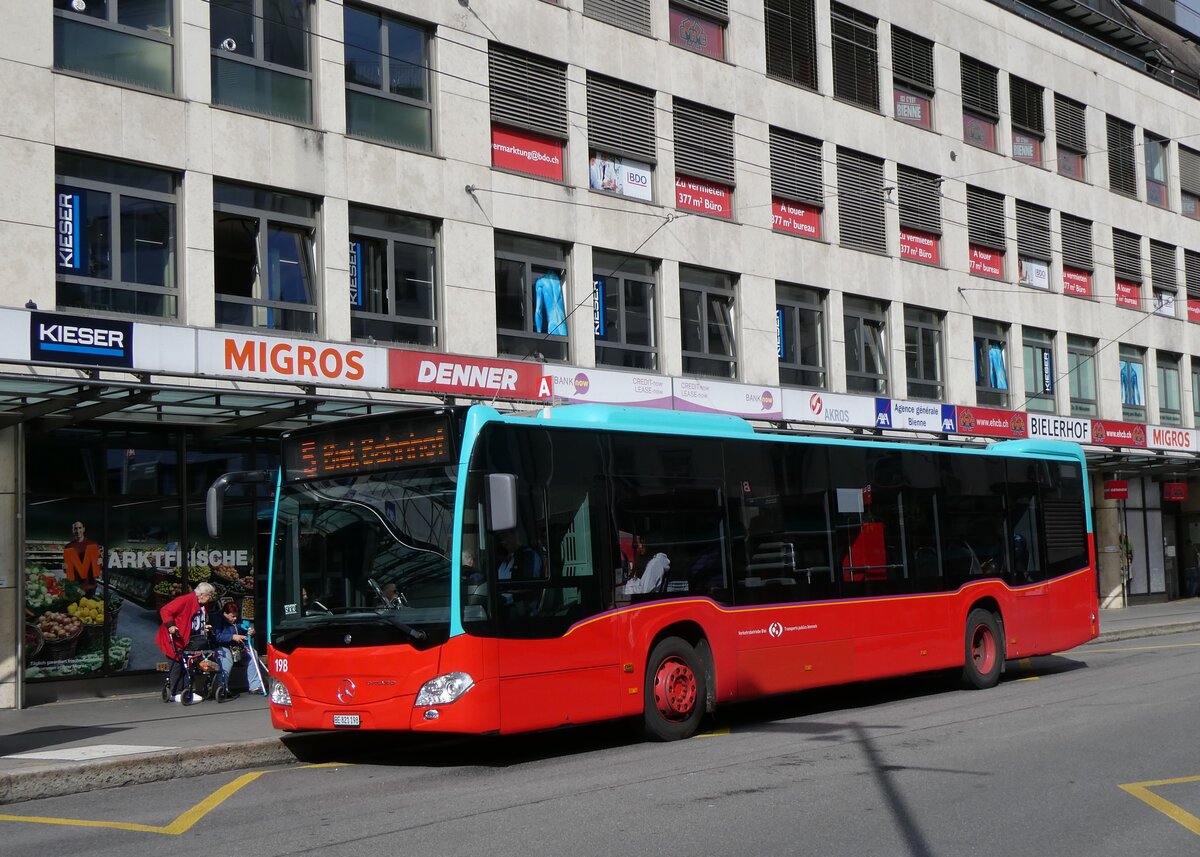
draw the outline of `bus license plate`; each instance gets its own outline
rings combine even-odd
[[[360,715],[356,714],[335,714],[333,717],[333,723],[334,727],[348,727],[352,728],[360,726]]]

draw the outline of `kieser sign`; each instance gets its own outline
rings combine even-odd
[[[30,360],[64,364],[131,368],[133,364],[133,326],[132,322],[106,321],[51,313],[31,312],[30,317]]]
[[[380,389],[386,388],[386,353],[384,349],[309,340],[286,339],[198,330],[198,372],[203,375],[248,378],[306,384],[345,386]]]
[[[544,373],[544,368],[541,364],[391,349],[388,358],[388,386],[394,389],[448,393],[466,396],[503,399],[537,400],[551,398],[553,391],[553,380]]]

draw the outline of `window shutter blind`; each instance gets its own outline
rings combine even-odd
[[[728,0],[672,0],[673,4],[683,8],[690,8],[719,21],[727,23],[729,19],[728,8]]]
[[[898,199],[900,224],[921,231],[940,235],[942,231],[940,203],[940,186],[938,176],[903,166],[898,166]]]
[[[699,178],[706,178],[731,187],[735,185],[735,172],[733,138],[733,117],[728,114],[678,99],[674,99],[674,134],[676,171]]]
[[[1166,243],[1152,240],[1150,243],[1151,271],[1152,284],[1154,288],[1172,291],[1176,291],[1178,287],[1175,254],[1176,246]]]
[[[586,16],[647,36],[652,36],[650,0],[584,0],[583,11]]]
[[[840,241],[845,246],[882,253],[886,252],[886,237],[883,171],[883,160],[850,150],[839,148],[837,154],[839,221]]]
[[[894,78],[932,97],[935,90],[933,60],[933,43],[927,39],[892,26],[892,58]]]
[[[1112,230],[1115,275],[1120,279],[1140,283],[1142,279],[1140,236],[1116,229]]]
[[[562,64],[492,43],[489,49],[490,108],[492,122],[527,129],[561,139],[566,139],[568,126],[566,100],[566,67]]]
[[[966,56],[961,56],[960,60],[961,64],[962,94],[964,108],[998,120],[998,98],[997,69]]]
[[[1184,250],[1185,262],[1185,281],[1188,298],[1192,300],[1200,300],[1200,254],[1194,251]]]
[[[589,146],[612,154],[624,155],[649,164],[656,163],[656,146],[654,92],[628,83],[599,75],[587,73],[588,134]]]
[[[832,40],[834,75],[834,97],[878,110],[879,102],[876,19],[836,2],[831,5]]]
[[[1065,214],[1061,214],[1061,223],[1063,259],[1064,265],[1083,270],[1090,271],[1094,270],[1092,231],[1091,221]]]
[[[1037,135],[1044,135],[1043,88],[1017,77],[1010,76],[1010,93],[1012,120],[1014,126]]]
[[[1020,255],[1048,261],[1052,258],[1050,236],[1050,210],[1018,199],[1016,206],[1016,212],[1018,251]]]
[[[793,200],[823,207],[823,175],[821,142],[776,128],[770,128],[771,179],[772,193]]]
[[[1137,197],[1135,157],[1134,126],[1109,115],[1106,121],[1110,187],[1113,191]]]
[[[968,235],[970,243],[1004,251],[1006,243],[1006,233],[1003,195],[998,194],[968,185],[967,191],[968,207]]]
[[[1180,146],[1179,150],[1179,168],[1181,189],[1193,195],[1200,196],[1200,153]]]
[[[1085,154],[1087,149],[1085,111],[1084,105],[1056,94],[1055,99],[1055,117],[1057,129],[1057,140],[1060,147],[1068,149],[1080,154]]]
[[[814,0],[766,0],[764,7],[766,38],[766,57],[768,74],[811,89],[817,89],[817,67]]]

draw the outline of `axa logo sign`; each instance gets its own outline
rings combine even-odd
[[[33,362],[43,361],[62,364],[130,368],[133,364],[133,326],[132,322],[108,321],[50,313],[30,312],[30,357]]]

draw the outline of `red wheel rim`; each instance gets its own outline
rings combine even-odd
[[[991,630],[987,625],[981,624],[973,630],[971,642],[971,655],[978,673],[982,675],[988,674],[993,668],[997,654],[997,647],[996,640]]]
[[[659,666],[654,677],[654,695],[657,708],[661,715],[668,720],[677,721],[685,720],[693,711],[697,701],[697,682],[695,674],[688,664],[680,658],[672,656],[664,660]]]

